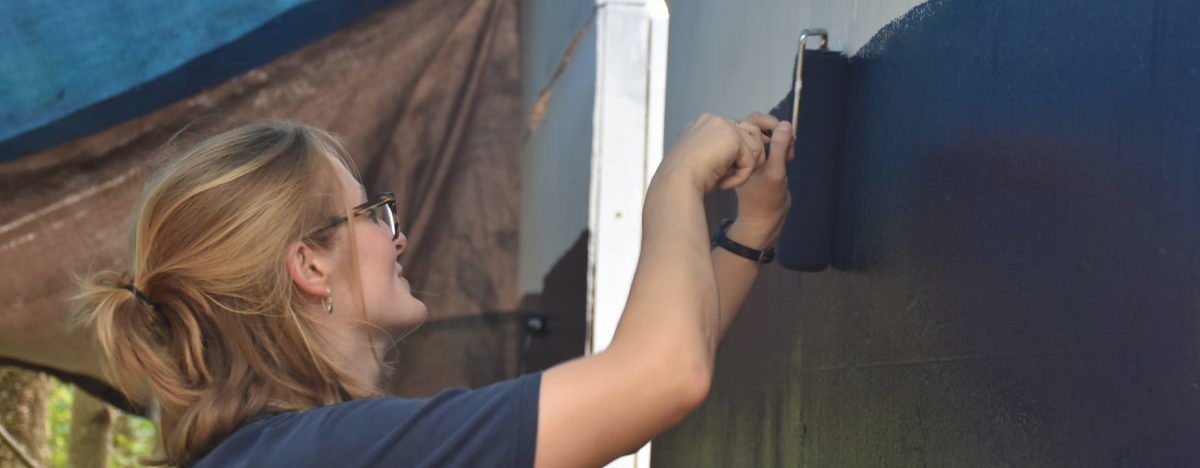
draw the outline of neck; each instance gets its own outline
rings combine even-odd
[[[329,325],[324,336],[331,348],[331,356],[339,367],[357,381],[370,387],[378,387],[381,368],[380,363],[384,349],[384,340],[375,337],[369,340],[365,335],[371,332],[367,330],[363,330],[359,323],[331,318]]]

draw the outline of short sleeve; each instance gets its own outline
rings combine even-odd
[[[535,454],[541,373],[534,373],[473,390],[461,389],[446,390],[429,399],[382,398],[351,401],[302,412],[277,415],[243,428],[220,445],[197,466],[338,466],[487,467],[532,467]]]

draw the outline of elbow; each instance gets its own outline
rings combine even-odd
[[[683,407],[684,416],[702,405],[707,399],[711,389],[713,373],[710,365],[702,365],[692,369],[688,372],[684,373],[686,378],[680,384],[680,401]]]
[[[660,376],[668,376],[673,377],[664,379],[660,377],[658,381],[662,386],[661,388],[669,393],[669,401],[673,402],[667,407],[676,409],[676,414],[680,420],[688,414],[702,405],[707,399],[711,389],[714,372],[714,361],[703,356],[698,355],[685,357],[675,352],[672,359],[662,361],[662,371],[656,373]]]
[[[668,427],[680,421],[706,401],[710,392],[714,373],[712,360],[698,353],[691,355],[679,352],[679,348],[671,348],[662,350],[624,347],[615,343],[603,352],[617,362],[622,362],[623,375],[639,383],[644,395],[654,401],[649,405],[660,413],[660,421],[668,422]]]

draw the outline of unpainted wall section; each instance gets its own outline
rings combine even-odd
[[[879,29],[921,2],[917,0],[749,0],[735,2],[716,0],[671,1],[665,133],[664,140],[669,148],[687,123],[705,112],[740,118],[753,111],[767,112],[791,87],[790,81],[799,31],[811,27],[823,27],[829,31],[831,49],[851,54],[873,37]]]
[[[543,91],[547,92],[544,111],[534,119],[538,127],[525,135],[522,163],[522,210],[519,246],[519,295],[542,291],[544,277],[587,229],[596,65],[596,37],[592,0],[521,0],[523,101],[526,117],[530,117]],[[570,60],[556,75],[564,56]],[[581,30],[578,42],[571,51],[572,42]]]

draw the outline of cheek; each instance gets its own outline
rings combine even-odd
[[[388,235],[381,235],[377,226],[365,224],[360,227],[358,240],[359,244],[360,261],[364,270],[370,270],[374,271],[387,269],[394,270],[395,257],[394,248]]]
[[[373,280],[383,284],[387,284],[389,288],[394,288],[397,279],[395,276],[396,270],[394,249],[390,243],[380,243],[371,249],[369,263],[372,267],[372,275],[377,277]]]

